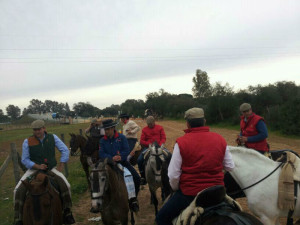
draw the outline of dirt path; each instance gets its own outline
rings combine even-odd
[[[140,210],[139,214],[136,219],[136,225],[145,225],[154,224],[154,207],[150,203],[150,195],[147,184],[142,191],[141,190],[138,197],[140,205]],[[89,218],[96,217],[100,214],[93,214],[89,213],[90,206],[91,202],[90,195],[87,191],[82,197],[79,203],[75,205],[73,210],[77,222],[76,224],[84,225],[91,224],[103,224],[100,222],[88,221]],[[176,138],[184,134],[183,130],[184,130],[186,126],[184,122],[168,121],[160,121],[156,123],[163,126],[165,130],[167,138],[166,147],[172,151]],[[299,153],[300,153],[300,140],[285,138],[271,135],[268,139],[272,150],[281,149],[291,149]],[[235,145],[234,141],[238,131],[231,130],[218,128],[219,129],[213,129],[210,131],[216,132],[222,135],[226,140],[229,145]],[[244,209],[249,212],[247,206],[246,198],[238,200],[241,204]],[[145,122],[141,120],[137,120],[137,122],[142,128],[146,126]],[[161,206],[160,191],[159,189],[157,195],[160,201],[159,206]],[[280,223],[285,224],[285,220],[283,218]]]

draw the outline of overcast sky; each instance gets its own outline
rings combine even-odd
[[[147,93],[157,91],[161,88],[172,94],[188,93],[192,94],[192,79],[197,68],[206,71],[212,84],[220,80],[223,84],[227,82],[237,90],[246,88],[250,85],[267,84],[279,81],[293,81],[300,86],[300,0],[253,0],[249,1],[227,0],[144,1],[82,0],[0,0],[0,108],[6,113],[5,108],[10,104],[18,106],[22,109],[28,106],[30,99],[53,100],[71,105],[80,101],[88,102],[101,109],[112,104],[119,104],[128,99],[144,99]]]

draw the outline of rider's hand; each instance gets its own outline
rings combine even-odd
[[[113,160],[116,162],[121,161],[121,156],[117,155],[113,157]]]
[[[129,155],[134,156],[135,155],[135,151],[131,151]]]
[[[40,164],[39,167],[40,170],[45,170],[49,167],[45,164]]]

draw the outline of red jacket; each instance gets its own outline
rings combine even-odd
[[[247,122],[245,122],[245,118],[243,115],[241,118],[240,124],[242,136],[248,137],[250,136],[254,136],[258,134],[258,130],[257,132],[256,127],[257,123],[261,120],[265,120],[263,118],[259,116],[254,113],[252,113],[252,115],[247,118]],[[258,142],[249,143],[251,142],[246,142],[245,145],[248,148],[257,149],[255,150],[262,151],[269,151],[266,139],[263,140]]]
[[[224,185],[223,178],[224,180],[223,167],[223,163],[227,144],[224,138],[220,135],[216,133],[209,132],[209,127],[198,127],[185,130],[185,135],[179,138],[175,141],[178,143],[182,160],[182,173],[180,177],[180,188],[183,194],[188,195],[195,196],[199,192],[206,188],[217,185]]]
[[[140,142],[141,145],[145,147],[147,147],[155,141],[160,145],[166,142],[166,136],[163,127],[159,125],[155,124],[156,125],[152,128],[147,127],[149,126],[143,128],[142,131]]]

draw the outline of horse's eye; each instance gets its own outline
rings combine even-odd
[[[105,178],[102,178],[101,181],[104,182],[105,180]]]

